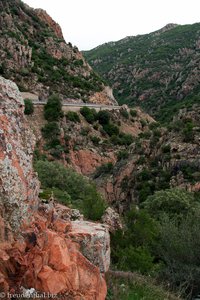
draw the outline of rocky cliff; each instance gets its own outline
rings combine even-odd
[[[200,187],[200,153],[199,149],[200,141],[200,124],[199,119],[200,107],[197,105],[191,108],[187,108],[180,110],[168,127],[162,127],[157,123],[152,123],[148,125],[148,129],[137,136],[129,147],[128,156],[121,160],[117,161],[110,173],[102,174],[94,179],[98,187],[110,204],[117,208],[117,211],[126,213],[133,204],[140,205],[148,196],[153,194],[157,191],[176,187],[195,192],[198,198]]]
[[[27,293],[27,289],[31,289],[32,293],[49,293],[57,299],[57,295],[62,295],[63,299],[86,299],[91,300],[96,299],[103,300],[106,296],[106,285],[103,273],[109,269],[109,257],[110,251],[108,230],[106,226],[78,220],[70,221],[70,209],[52,202],[43,203],[38,200],[39,183],[32,167],[32,157],[35,140],[33,135],[23,114],[24,105],[18,89],[14,83],[0,77],[0,194],[0,222],[1,226],[0,235],[0,291],[3,296]]]
[[[26,5],[20,0],[7,0],[9,1],[0,0],[0,7],[0,74],[9,79],[14,81],[22,92],[31,92],[41,99],[46,99],[52,93],[57,93],[65,100],[70,102],[75,101],[94,102],[99,101],[102,92],[103,103],[112,104],[116,102],[107,91],[101,79],[90,67],[76,47],[72,47],[71,43],[66,43],[63,37],[61,28],[46,12],[40,9],[35,10]]]
[[[174,114],[181,108],[190,103],[198,103],[200,90],[199,78],[200,38],[199,40],[200,22],[192,25],[183,25],[169,24],[163,28],[155,32],[148,34],[129,37],[115,42],[104,44],[94,49],[84,52],[84,55],[93,68],[111,84],[114,90],[114,94],[119,103],[124,103],[132,105],[138,105],[142,107],[153,116],[161,121],[165,122],[171,119]]]

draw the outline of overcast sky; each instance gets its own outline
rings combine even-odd
[[[76,45],[81,50],[86,50],[91,49],[105,42],[114,41],[130,36],[147,33],[157,30],[169,23],[187,24],[191,24],[196,22],[200,22],[200,0],[22,0],[32,7],[45,9],[54,20],[60,24],[66,41]]]

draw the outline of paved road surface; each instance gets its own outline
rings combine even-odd
[[[83,107],[93,108],[98,111],[101,110],[118,110],[122,107],[121,106],[113,105],[103,105],[87,103],[63,103],[62,106],[64,111],[68,111],[70,110],[74,111],[78,111]],[[32,101],[34,105],[44,105],[48,102],[44,101],[38,101],[34,100]]]

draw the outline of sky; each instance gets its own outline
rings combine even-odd
[[[133,36],[152,32],[164,27],[167,23],[186,24],[192,24],[200,21],[200,0],[22,0],[32,7],[45,9],[50,16],[61,26],[66,42],[70,42],[81,50],[89,50],[97,46],[106,42],[119,40],[128,36]]]

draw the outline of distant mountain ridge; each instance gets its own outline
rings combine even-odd
[[[85,60],[77,48],[70,43],[65,42],[60,26],[42,9],[34,9],[25,4],[20,0],[0,0],[0,75],[1,75],[16,82],[22,92],[31,92],[36,94],[42,99],[47,99],[50,93],[58,93],[62,99],[71,99],[75,101],[94,102],[102,102],[106,104],[111,104],[116,101],[108,96],[103,81],[92,69]]]
[[[97,47],[89,51],[84,51],[83,53],[86,59],[95,70],[113,87],[115,96],[120,103],[126,103],[132,105],[138,105],[144,108],[148,112],[162,121],[166,121],[170,119],[178,109],[187,105],[199,102],[200,88],[200,23],[196,23],[192,25],[185,25],[169,24],[159,30],[148,34],[129,37],[116,42],[107,43]]]

